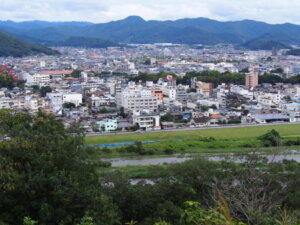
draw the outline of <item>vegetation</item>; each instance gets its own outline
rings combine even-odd
[[[63,108],[71,109],[76,107],[77,106],[73,103],[71,102],[66,102],[63,104]]]
[[[70,22],[52,23],[40,21],[36,21],[24,23],[11,23],[3,21],[3,27],[9,31],[13,30],[15,34],[24,39],[37,43],[48,44],[55,44],[63,42],[72,36],[83,37],[88,38],[93,37],[114,42],[125,43],[174,43],[197,44],[209,45],[213,44],[224,43],[242,44],[251,40],[258,42],[268,42],[273,41],[277,43],[294,44],[299,44],[299,29],[297,25],[289,24],[284,24],[280,26],[248,20],[231,22],[222,22],[205,18],[186,19],[182,19],[174,21],[146,21],[139,17],[133,16],[111,23],[95,24],[79,22]],[[84,41],[83,46],[88,45]]]
[[[156,225],[226,224],[230,225],[239,224],[257,225],[284,224],[299,224],[300,168],[300,164],[294,161],[272,162],[267,163],[254,152],[244,156],[245,161],[241,163],[221,162],[212,162],[199,158],[181,164],[165,165],[150,168],[143,176],[152,175],[148,180],[133,181],[121,170],[111,168],[109,173],[103,171],[109,168],[109,164],[98,161],[94,150],[90,148],[83,148],[83,136],[82,129],[77,125],[66,130],[61,121],[39,112],[36,116],[7,110],[0,110],[0,190],[0,224],[12,225],[16,224],[35,225],[41,224],[48,225],[56,224],[67,225],[114,225],[121,224]],[[300,131],[298,126],[277,126],[283,135],[292,134],[289,130]],[[266,134],[264,130],[256,131],[246,128],[249,132],[239,135],[244,136],[253,132]],[[140,142],[136,142],[136,151],[143,151],[144,146]],[[229,132],[237,136],[238,132],[233,130]],[[271,130],[271,134],[277,136],[276,132]],[[206,138],[207,143],[214,138]],[[214,130],[219,136],[226,134],[219,133]]]
[[[14,80],[12,75],[9,74],[4,71],[1,71],[0,69],[0,88],[6,88],[11,89],[15,87],[19,87],[20,88],[24,87],[24,83],[25,83],[24,81]]]
[[[38,93],[43,97],[45,97],[47,93],[51,93],[52,91],[51,87],[49,86],[44,86],[40,88],[38,85],[37,85],[30,86],[34,89],[33,90],[34,93]]]
[[[181,154],[192,153],[213,153],[236,152],[248,152],[258,147],[261,147],[263,151],[270,151],[272,145],[266,144],[261,140],[259,138],[274,129],[280,134],[280,145],[282,149],[300,149],[300,137],[299,133],[300,125],[279,125],[275,126],[263,126],[255,127],[233,128],[212,129],[202,130],[180,131],[167,131],[156,133],[146,133],[111,135],[107,136],[85,137],[86,144],[91,145],[130,142],[140,142],[155,141],[155,143],[147,144],[143,144],[143,150],[141,153],[137,152],[135,147],[133,146],[110,147],[108,151],[101,149],[96,150],[98,156],[107,158],[122,157],[136,155],[165,155],[177,153]],[[227,121],[229,123],[241,123],[240,119]],[[174,118],[167,115],[165,117],[166,120],[173,120]]]
[[[39,113],[35,116],[11,111],[0,111],[0,138],[9,137],[0,143],[0,217],[2,221],[8,224],[21,224],[24,217],[29,217],[37,221],[42,224],[75,224],[81,220],[87,213],[100,223],[109,224],[115,224],[118,218],[113,205],[108,197],[103,196],[98,181],[93,164],[87,161],[88,150],[82,149],[83,139],[81,130],[77,130],[77,136],[70,135],[61,122],[52,117]]]
[[[262,142],[263,146],[268,147],[273,147],[280,146],[281,142],[281,138],[279,133],[274,129],[270,130],[272,131],[269,131],[265,134],[259,137],[258,140],[260,140]]]
[[[260,84],[265,83],[275,84],[278,83],[285,83],[296,84],[300,83],[300,75],[296,75],[285,79],[279,76],[278,75],[265,73],[261,76],[259,76],[259,82]]]
[[[219,85],[223,83],[230,84],[236,84],[243,85],[245,82],[245,76],[244,74],[225,72],[226,73],[221,73],[217,71],[205,71],[201,72],[190,72],[185,75],[182,79],[183,80],[178,80],[178,83],[189,84],[191,78],[196,77],[198,81],[209,82],[213,83],[215,86]]]
[[[78,36],[73,36],[66,39],[66,40],[60,43],[59,44],[59,45],[64,46],[80,47],[95,48],[103,48],[120,46],[119,44],[111,42],[112,41],[103,40],[98,38],[94,38]]]
[[[262,38],[256,38],[258,39],[254,39],[247,42],[243,45],[246,48],[253,50],[262,50],[283,49],[290,49],[290,46],[289,46],[285,44],[274,40],[270,40]]]
[[[282,137],[300,137],[299,133],[300,125],[296,124],[292,125],[278,125],[268,126],[246,127],[234,128],[212,129],[197,130],[183,131],[165,131],[156,133],[128,134],[124,134],[108,136],[103,136],[85,137],[85,143],[89,145],[94,144],[122,143],[123,142],[149,141],[155,140],[160,141],[167,141],[180,140],[184,141],[193,140],[212,137],[216,139],[229,140],[234,140],[236,141],[244,139],[248,139],[250,140],[264,134],[272,129],[276,129],[280,133]]]
[[[20,57],[25,56],[38,54],[55,55],[59,54],[60,53],[56,51],[45,47],[42,47],[30,44],[24,42],[14,38],[6,34],[2,33],[0,33],[0,57],[8,57],[6,56]]]

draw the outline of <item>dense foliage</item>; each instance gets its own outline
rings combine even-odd
[[[204,71],[202,72],[191,72],[187,73],[181,82],[185,83],[189,82],[190,78],[195,77],[197,77],[197,80],[205,82],[210,82],[214,84],[214,87],[223,83],[230,84],[244,85],[245,83],[245,76],[244,74],[225,72],[226,73],[221,73],[217,71]]]
[[[97,38],[84,37],[80,36],[73,36],[60,43],[59,42],[58,45],[63,46],[82,47],[93,48],[103,48],[120,46],[119,44]]]
[[[283,43],[277,41],[264,39],[262,38],[256,38],[258,39],[254,39],[245,43],[243,46],[251,50],[262,50],[283,49],[290,49],[290,46],[287,45]]]
[[[6,88],[11,89],[15,87],[24,87],[24,83],[26,82],[23,81],[17,81],[19,80],[15,81],[13,78],[13,76],[4,71],[0,70],[0,88]]]
[[[151,172],[151,178],[138,181],[132,180],[117,169],[112,170],[108,173],[102,173],[108,165],[95,160],[94,150],[89,148],[83,148],[83,136],[79,125],[66,130],[61,122],[53,117],[40,113],[34,116],[7,110],[1,110],[0,117],[0,224],[12,225],[23,224],[29,225],[37,224],[50,225],[54,224],[69,225],[112,225],[117,224],[162,225],[192,225],[194,220],[197,224],[242,224],[235,221],[241,221],[250,225],[299,224],[300,196],[300,164],[294,161],[268,162],[254,153],[241,157],[243,163],[219,162],[212,162],[199,158],[184,163],[155,168]],[[261,140],[273,140],[272,137],[277,135],[276,131],[270,131]],[[142,150],[140,143],[136,143],[136,149]]]
[[[1,32],[0,35],[0,57],[6,57],[8,56],[19,57],[31,55],[40,54],[53,55],[58,54],[60,53],[56,51],[49,48],[34,45],[26,43]]]
[[[242,44],[253,39],[257,42],[261,40],[266,40],[278,42],[286,44],[300,44],[300,38],[299,26],[292,24],[282,24],[276,25],[250,20],[222,22],[205,18],[183,19],[172,21],[146,21],[139,17],[131,16],[125,19],[108,23],[96,24],[81,22],[63,22],[59,23],[55,22],[52,23],[40,21],[34,21],[22,23],[16,23],[9,21],[4,21],[0,22],[0,27],[4,30],[11,32],[27,41],[27,39],[39,44],[49,44],[64,41],[73,36],[77,36],[98,38],[114,42],[125,43],[174,43],[197,44],[202,44],[207,45],[221,43],[225,43]]]
[[[79,129],[76,136],[72,136],[65,130],[61,121],[56,120],[52,117],[40,113],[36,116],[32,116],[11,111],[1,111],[0,118],[0,137],[2,140],[0,144],[0,217],[2,221],[8,224],[21,224],[24,217],[28,216],[42,224],[74,224],[87,214],[93,216],[98,222],[98,224],[114,224],[119,219],[114,208],[108,197],[101,194],[101,187],[94,169],[95,167],[90,162],[86,161],[88,150],[82,148],[83,142],[83,137]]]

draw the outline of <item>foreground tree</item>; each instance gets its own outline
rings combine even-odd
[[[39,222],[39,224],[74,224],[79,223],[84,216],[91,216],[95,219],[95,224],[114,224],[118,223],[118,217],[114,212],[116,211],[109,198],[101,194],[101,188],[95,170],[95,166],[87,161],[88,150],[81,147],[83,144],[83,136],[79,129],[76,135],[69,135],[65,129],[61,121],[55,120],[54,117],[39,113],[35,116],[11,111],[0,111],[0,138],[2,140],[0,144],[0,217],[2,221],[8,224],[22,224],[23,217],[29,217]]]

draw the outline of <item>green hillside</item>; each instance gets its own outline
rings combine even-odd
[[[0,33],[0,57],[6,57],[11,56],[16,57],[20,57],[32,55],[41,54],[52,55],[59,54],[59,52],[51,49],[49,48],[33,45],[19,40],[6,34],[2,33]]]

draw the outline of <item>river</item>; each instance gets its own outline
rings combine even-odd
[[[171,164],[176,163],[181,163],[192,159],[195,157],[203,157],[211,161],[221,161],[240,162],[244,162],[247,157],[236,154],[230,153],[227,154],[223,153],[201,153],[199,154],[193,154],[175,155],[168,157],[156,157],[148,158],[144,156],[138,157],[117,158],[111,159],[104,159],[102,160],[111,162],[112,167],[126,166],[149,165]],[[279,162],[283,160],[294,160],[300,163],[300,150],[289,150],[283,151],[274,155],[268,154],[264,152],[258,153],[262,156],[267,158],[269,162]]]

